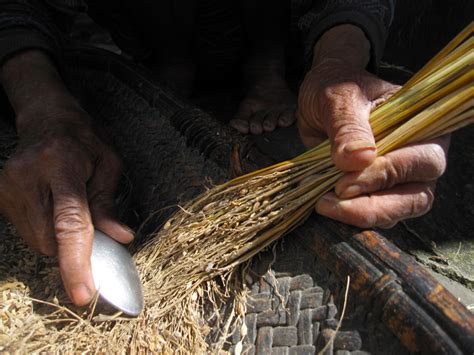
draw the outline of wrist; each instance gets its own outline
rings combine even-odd
[[[318,66],[319,64],[330,61],[337,62],[343,65],[356,67],[362,69],[366,67],[370,60],[370,43],[364,33],[359,27],[348,24],[333,27],[324,33],[317,42],[313,49],[313,60],[312,67]]]
[[[31,110],[25,110],[16,116],[16,127],[17,133],[20,138],[28,136],[31,134],[36,135],[41,134],[41,132],[47,132],[51,131],[71,133],[77,130],[93,130],[90,117],[85,111],[76,104],[71,105],[65,105],[52,107],[48,110],[34,111],[32,106]]]
[[[54,65],[46,54],[38,50],[29,50],[17,54],[4,63],[0,70],[0,81],[16,114],[16,123],[18,134],[22,136],[24,132],[41,128],[51,124],[72,123],[82,125],[90,123],[87,115],[80,107],[77,101],[68,91]]]

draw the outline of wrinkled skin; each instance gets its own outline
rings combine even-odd
[[[17,127],[19,142],[17,149],[7,162],[0,176],[0,210],[15,226],[19,234],[32,249],[49,256],[58,255],[60,271],[67,292],[72,301],[79,306],[86,305],[94,295],[95,287],[92,278],[90,261],[94,226],[120,242],[127,243],[133,239],[133,233],[116,219],[114,212],[114,197],[121,171],[121,162],[115,152],[97,137],[90,125],[90,117],[77,104],[58,81],[58,77],[48,58],[43,53],[32,51],[21,54],[16,62],[11,60],[2,68],[1,79],[17,114]],[[19,85],[23,74],[29,78],[25,85]],[[29,95],[36,89],[40,90],[34,97],[38,97],[38,102]],[[43,84],[50,89],[43,95]],[[32,69],[23,73],[25,65]]]
[[[364,228],[376,227],[390,227],[402,220],[419,216],[429,211],[433,202],[436,181],[443,173],[446,167],[449,142],[448,136],[398,149],[384,156],[377,156],[374,138],[369,123],[370,112],[394,93],[398,87],[380,79],[365,70],[368,60],[367,41],[362,31],[351,25],[342,25],[334,28],[325,33],[315,48],[315,58],[312,69],[306,75],[300,89],[297,115],[299,132],[305,145],[311,147],[328,137],[331,143],[333,163],[346,173],[337,183],[335,191],[327,194],[317,203],[316,211],[321,214],[346,223]]]

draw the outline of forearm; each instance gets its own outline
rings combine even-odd
[[[78,103],[68,90],[53,63],[50,59],[47,54],[39,50],[29,50],[17,54],[5,62],[0,68],[0,83],[3,87],[16,114],[16,120],[17,130],[20,135],[30,128],[34,128],[40,125],[48,124],[57,119],[67,120],[67,117],[61,116],[61,112],[80,109]]]
[[[367,67],[369,71],[376,71],[379,63],[382,57],[384,47],[390,25],[393,18],[395,7],[395,0],[363,0],[357,1],[335,0],[323,0],[319,1],[314,1],[312,7],[300,20],[299,24],[305,43],[305,52],[308,68],[313,62],[313,56],[315,43],[320,40],[323,35],[344,24],[351,25],[360,29],[364,34],[370,43],[370,59]],[[334,41],[335,45],[341,40],[337,37]]]
[[[368,65],[370,58],[370,43],[362,30],[356,26],[348,24],[333,27],[324,33],[316,43],[313,50],[313,56],[312,67],[316,66],[329,59],[339,61],[344,65],[357,66],[355,67],[364,68]]]

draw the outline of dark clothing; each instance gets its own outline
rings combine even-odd
[[[17,52],[28,49],[40,49],[49,53],[56,61],[60,61],[61,48],[66,37],[64,35],[70,28],[75,15],[81,12],[88,11],[95,20],[110,30],[112,37],[122,50],[138,57],[145,55],[144,49],[152,42],[156,22],[170,20],[160,14],[145,10],[154,8],[153,0],[130,1],[98,0],[91,1],[81,0],[0,0],[0,65]],[[374,69],[381,58],[388,30],[394,15],[395,0],[291,0],[292,21],[300,33],[305,48],[306,60],[310,63],[313,45],[325,31],[334,26],[341,24],[353,24],[359,27],[365,32],[371,43],[371,65]],[[179,8],[175,5],[177,0],[168,0],[174,12],[179,15]],[[198,11],[207,4],[205,0],[197,0]]]

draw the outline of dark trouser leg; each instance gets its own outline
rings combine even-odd
[[[285,49],[289,31],[290,9],[290,0],[243,0],[243,18],[248,46],[248,52],[245,65],[244,82],[247,91],[247,95],[241,104],[235,118],[231,123],[234,127],[243,133],[259,134],[265,131],[272,131],[279,126],[290,126],[294,121],[294,109],[295,99],[288,87],[285,80]]]
[[[143,17],[148,22],[145,24],[146,32],[145,37],[148,44],[153,51],[156,63],[164,64],[173,63],[191,60],[192,50],[194,41],[196,10],[196,0],[142,0],[143,4]]]
[[[290,0],[243,0],[243,19],[249,51],[247,59],[247,66],[260,66],[267,70],[269,66],[280,71],[280,75],[284,75],[285,49],[289,31],[290,9]]]
[[[196,0],[128,0],[122,1],[106,0],[92,2],[89,6],[92,17],[110,30],[113,38],[122,50],[150,67],[157,78],[173,86],[182,93],[189,94],[193,85],[194,78],[193,47],[195,38]]]
[[[152,49],[152,60],[151,67],[158,79],[175,88],[177,91],[186,96],[190,95],[193,89],[195,68],[194,69],[193,48],[195,39],[196,25],[196,0],[145,0],[145,10],[149,12],[146,16],[151,17],[147,26],[149,29],[146,36],[146,40]]]

